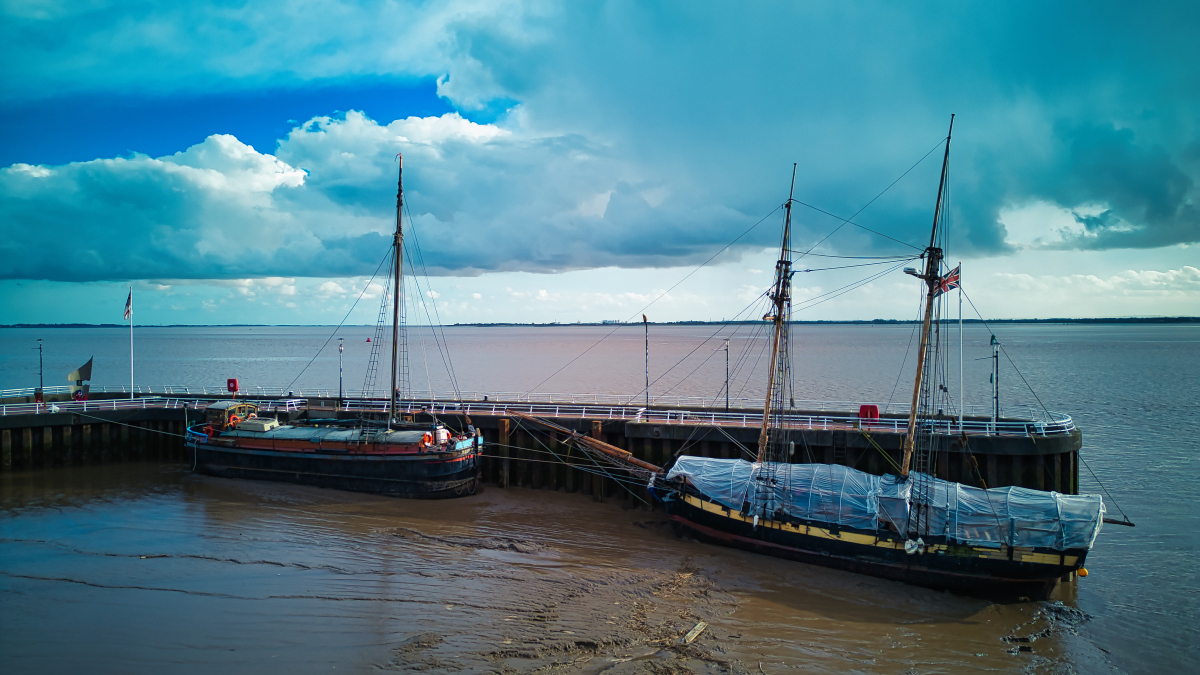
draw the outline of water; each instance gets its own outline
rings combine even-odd
[[[462,672],[525,671],[553,666],[568,672],[848,672],[1151,672],[1187,670],[1200,654],[1200,580],[1195,559],[1200,542],[1196,497],[1200,331],[1190,326],[1011,326],[999,335],[1022,373],[1001,369],[1001,403],[1039,405],[1020,378],[1028,380],[1045,406],[1072,414],[1085,433],[1084,459],[1138,528],[1105,527],[1087,564],[1091,574],[1050,603],[1000,605],[680,540],[663,526],[660,515],[545,491],[491,489],[470,499],[431,503],[192,475],[182,466],[117,465],[0,475],[0,652],[13,672],[104,671],[332,671],[407,668]],[[330,334],[331,328],[139,328],[138,383],[220,386],[228,376],[252,385],[288,386]],[[805,326],[797,329],[797,398],[904,401],[911,326]],[[562,326],[538,328],[450,328],[445,330],[461,389],[528,392],[612,329]],[[127,373],[127,336],[118,329],[5,330],[1,333],[0,387],[30,386],[37,373],[31,338],[46,338],[46,370],[60,378],[95,353],[97,383],[119,384]],[[650,392],[716,397],[725,375],[720,339],[701,345],[716,327],[651,327],[651,380],[678,363]],[[623,328],[541,386],[539,390],[637,394],[644,385],[641,327]],[[967,327],[967,403],[988,403],[988,361],[987,332]],[[734,394],[762,395],[754,363],[760,344],[744,327],[731,348]],[[443,391],[450,387],[438,352],[414,337],[414,384]],[[346,380],[360,387],[369,328],[346,329]],[[336,349],[322,354],[292,386],[337,386]],[[702,619],[712,624],[692,646],[671,641]],[[1084,491],[1100,490],[1086,468],[1080,480]],[[947,381],[957,390],[954,362]]]

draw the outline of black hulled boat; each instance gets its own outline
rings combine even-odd
[[[187,445],[194,453],[195,471],[216,476],[279,481],[410,498],[451,498],[475,493],[480,478],[479,459],[483,451],[483,436],[470,426],[456,434],[435,419],[427,424],[401,421],[398,415],[402,384],[397,381],[400,372],[407,373],[402,333],[403,187],[401,157],[389,280],[391,303],[391,380],[385,418],[382,422],[361,418],[354,420],[327,420],[281,425],[276,419],[257,416],[257,405],[240,401],[220,401],[207,407],[205,421],[189,428]],[[386,290],[363,390],[373,389],[389,294]]]

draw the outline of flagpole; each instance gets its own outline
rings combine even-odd
[[[965,409],[963,384],[964,380],[963,371],[963,330],[962,307],[961,266],[961,262],[959,262],[959,280],[958,285],[959,295],[958,302],[960,349],[960,361],[959,365],[960,381],[959,391],[960,397],[959,431],[962,432],[964,420],[964,415]]]
[[[131,380],[130,399],[134,400],[134,354],[133,331],[134,322],[132,296],[132,286],[130,286],[129,304],[130,314],[130,374]]]

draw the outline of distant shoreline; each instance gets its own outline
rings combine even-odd
[[[988,319],[986,323],[1001,324],[1177,324],[1200,323],[1200,317],[1113,317],[1107,318],[996,319]],[[499,322],[495,323],[464,323],[446,324],[442,327],[560,327],[583,326],[641,326],[641,322],[616,323],[592,322],[568,323],[526,323]],[[135,326],[139,328],[258,327],[333,327],[333,325],[317,324],[148,324]],[[837,320],[793,321],[791,325],[908,325],[920,322],[916,320],[875,319],[871,320]],[[127,328],[129,324],[90,324],[86,323],[36,324],[0,324],[0,328]],[[762,323],[761,321],[678,321],[674,322],[650,322],[651,325],[662,326],[685,325],[707,326],[716,325],[750,325]],[[963,318],[963,324],[982,324],[984,320]],[[344,325],[344,327],[371,327],[365,324]],[[947,319],[952,323],[956,323],[958,319]]]

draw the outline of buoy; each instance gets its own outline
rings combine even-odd
[[[1088,576],[1088,570],[1085,568],[1080,568],[1078,571],[1078,576],[1082,578]]]
[[[372,339],[368,338],[367,337],[366,342],[371,342],[371,340]]]

